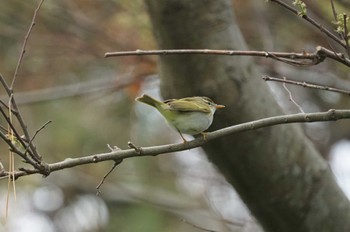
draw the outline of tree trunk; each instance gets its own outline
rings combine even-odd
[[[284,125],[237,134],[210,142],[204,148],[209,158],[238,192],[251,211],[267,231],[285,232],[320,231],[350,231],[350,209],[348,200],[336,183],[334,177],[327,164],[297,125]],[[283,114],[265,82],[261,81],[261,75],[255,70],[253,60],[245,57],[236,57],[205,55],[160,56],[161,91],[164,98],[172,98],[199,95],[211,97],[217,103],[226,105],[226,108],[217,112],[211,130],[256,119]],[[146,0],[153,26],[154,33],[160,49],[206,48],[211,49],[230,49],[245,50],[246,46],[235,20],[230,0]]]

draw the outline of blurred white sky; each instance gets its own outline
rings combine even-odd
[[[348,140],[340,140],[340,141],[333,145],[330,152],[330,164],[333,171],[336,177],[338,183],[345,193],[350,200],[350,141]]]

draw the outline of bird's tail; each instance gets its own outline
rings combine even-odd
[[[136,98],[135,100],[146,104],[154,107],[157,108],[162,104],[162,102],[149,96],[149,95],[144,94],[141,96]]]

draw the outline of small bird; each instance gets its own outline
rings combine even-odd
[[[157,109],[161,113],[168,123],[176,129],[179,133],[185,143],[187,142],[181,133],[193,135],[202,134],[205,139],[204,131],[209,128],[212,123],[214,114],[217,109],[223,108],[226,106],[215,104],[209,97],[194,96],[196,97],[189,97],[178,99],[171,99],[163,101],[158,100],[153,98],[145,94],[137,98],[134,100],[144,103],[153,107]]]

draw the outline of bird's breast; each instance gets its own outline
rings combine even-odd
[[[198,134],[204,131],[209,128],[213,120],[213,114],[208,114],[201,112],[182,112],[177,115],[177,116],[170,120],[168,120],[168,122],[182,133],[193,135]]]

